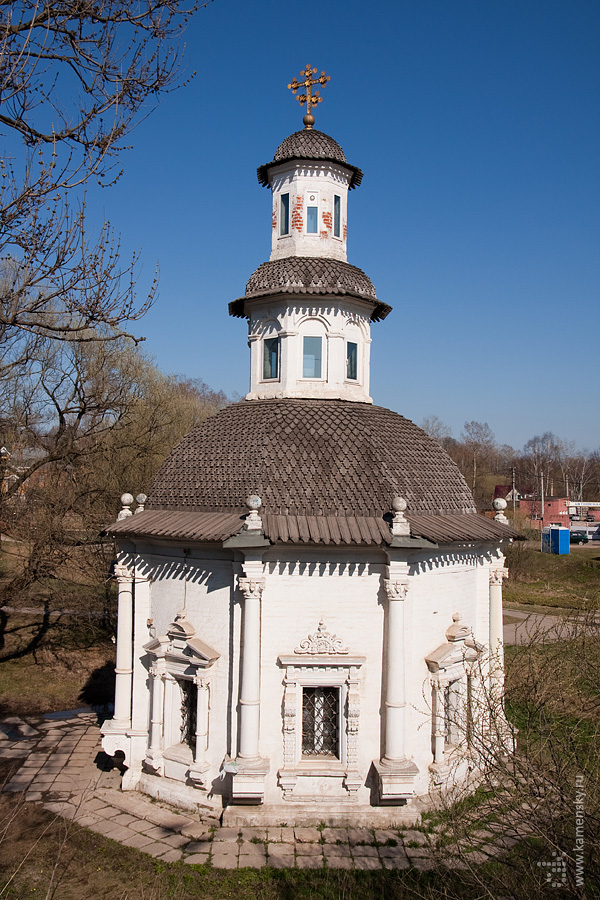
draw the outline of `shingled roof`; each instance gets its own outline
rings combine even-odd
[[[317,161],[321,160],[340,164],[350,172],[351,176],[349,190],[361,184],[363,174],[360,169],[347,163],[345,155],[341,147],[334,139],[322,132],[312,129],[304,129],[288,136],[279,146],[271,162],[258,167],[257,176],[260,184],[267,187],[269,183],[269,169],[284,162],[304,159]]]
[[[375,322],[385,318],[391,310],[390,306],[378,300],[373,284],[367,275],[359,268],[342,261],[320,257],[288,257],[265,262],[254,272],[247,283],[245,296],[229,303],[229,312],[231,316],[243,317],[247,315],[247,301],[273,294],[343,295],[369,301],[374,308],[370,318]]]
[[[256,493],[261,496],[265,512],[271,515],[362,516],[381,518],[390,508],[391,497],[398,495],[407,499],[409,513],[474,513],[473,499],[459,470],[442,448],[418,427],[400,415],[377,406],[339,400],[287,399],[242,401],[217,413],[188,434],[165,460],[150,490],[147,509],[244,512],[245,497]]]
[[[272,515],[263,512],[262,518],[264,534],[273,544],[298,544],[374,546],[391,545],[393,540],[390,524],[391,515],[384,517]],[[245,521],[244,513],[186,512],[171,510],[146,510],[113,523],[105,532],[114,536],[138,538],[148,537],[168,541],[191,541],[221,543],[241,531]],[[520,538],[519,534],[507,526],[474,513],[456,513],[437,515],[408,515],[412,538],[423,539],[434,545],[480,541],[494,541]]]

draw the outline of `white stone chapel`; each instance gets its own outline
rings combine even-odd
[[[183,807],[224,808],[224,822],[274,824],[383,822],[414,818],[420,799],[478,771],[478,745],[494,739],[480,698],[502,699],[502,551],[515,535],[500,512],[495,521],[479,516],[463,477],[442,447],[406,418],[373,404],[369,391],[370,325],[385,320],[392,308],[378,299],[368,275],[347,262],[348,200],[363,178],[335,140],[314,128],[312,87],[329,79],[307,67],[299,84],[308,108],[303,128],[283,140],[270,162],[258,168],[258,181],[272,193],[271,256],[250,277],[244,295],[230,304],[230,315],[248,320],[251,388],[245,399],[222,410],[187,435],[169,456],[134,513],[128,494],[118,521],[106,531],[117,539],[118,623],[115,716],[103,725],[104,751],[124,754],[123,789],[135,789]]]

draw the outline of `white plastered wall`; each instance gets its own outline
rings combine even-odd
[[[386,559],[381,550],[321,548],[270,549],[265,554],[265,585],[261,602],[261,681],[260,754],[271,762],[265,785],[265,803],[281,803],[282,795],[276,774],[283,764],[282,708],[285,670],[277,663],[280,656],[293,655],[296,647],[324,621],[328,632],[336,634],[351,656],[364,657],[359,680],[360,708],[358,768],[364,782],[373,761],[382,756],[381,713],[385,674],[385,632],[387,598],[383,586]],[[139,552],[136,565],[151,577],[149,615],[156,634],[163,634],[183,608],[197,635],[221,654],[210,673],[209,780],[218,794],[225,786],[219,770],[225,757],[237,753],[241,595],[233,587],[242,567],[228,551],[193,548],[184,554],[183,548],[163,548]],[[472,626],[476,640],[487,645],[489,629],[489,567],[493,557],[472,548],[445,553],[422,554],[409,560],[409,589],[405,604],[405,626],[408,632],[406,667],[406,751],[421,770],[415,781],[416,794],[425,794],[430,786],[429,766],[432,760],[429,681],[425,657],[446,640],[445,633],[457,611],[466,625]],[[137,727],[143,731],[142,718],[149,718],[147,656],[141,648],[142,634],[138,622],[134,660],[134,714]],[[313,783],[318,794],[340,800],[346,794],[341,784],[317,777]],[[362,786],[356,795],[361,805],[370,806],[369,788]]]
[[[347,198],[350,173],[337,164],[325,162],[318,164],[297,161],[271,169],[270,176],[273,195],[272,230],[272,245],[271,260],[294,256],[311,257],[325,257],[347,261]],[[290,227],[288,235],[280,235],[281,194],[289,194]],[[318,208],[317,234],[307,234],[306,207],[315,204]],[[340,196],[341,208],[340,237],[334,236],[333,219],[334,195]]]
[[[290,398],[299,397],[341,399],[372,403],[369,393],[370,367],[370,315],[373,307],[359,301],[320,297],[309,304],[296,301],[288,295],[281,295],[261,304],[254,304],[250,312],[249,329],[249,343],[251,351],[251,384],[246,399]],[[303,339],[305,335],[323,337],[322,378],[304,378],[302,369]],[[264,380],[263,375],[264,339],[280,337],[280,369],[278,379]],[[346,344],[348,340],[358,344],[358,368],[356,381],[346,378]]]

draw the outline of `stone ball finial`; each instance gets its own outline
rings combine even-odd
[[[246,500],[246,505],[249,511],[248,515],[246,517],[245,526],[244,526],[247,531],[262,531],[263,523],[257,511],[262,507],[262,499],[257,495],[250,495]]]
[[[144,511],[144,507],[147,500],[147,495],[141,493],[136,496],[136,503],[138,504],[135,510],[135,513],[139,513]]]
[[[496,498],[492,504],[493,508],[496,510],[496,514],[493,519],[503,524],[509,524],[508,520],[503,511],[507,508],[507,502],[502,498]]]
[[[127,492],[122,494],[120,500],[121,500],[122,508],[119,513],[117,519],[121,520],[132,515],[133,514],[131,508],[134,502],[134,496],[130,493]]]
[[[404,513],[407,508],[407,501],[403,498],[399,496],[393,496],[391,503],[394,514],[392,524],[392,537],[410,536],[410,526],[404,515]]]

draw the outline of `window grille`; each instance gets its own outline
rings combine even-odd
[[[303,687],[302,756],[319,756],[339,758],[339,689],[335,687]]]
[[[181,681],[180,686],[182,699],[181,710],[181,743],[187,744],[195,755],[196,745],[197,687],[192,681]]]

